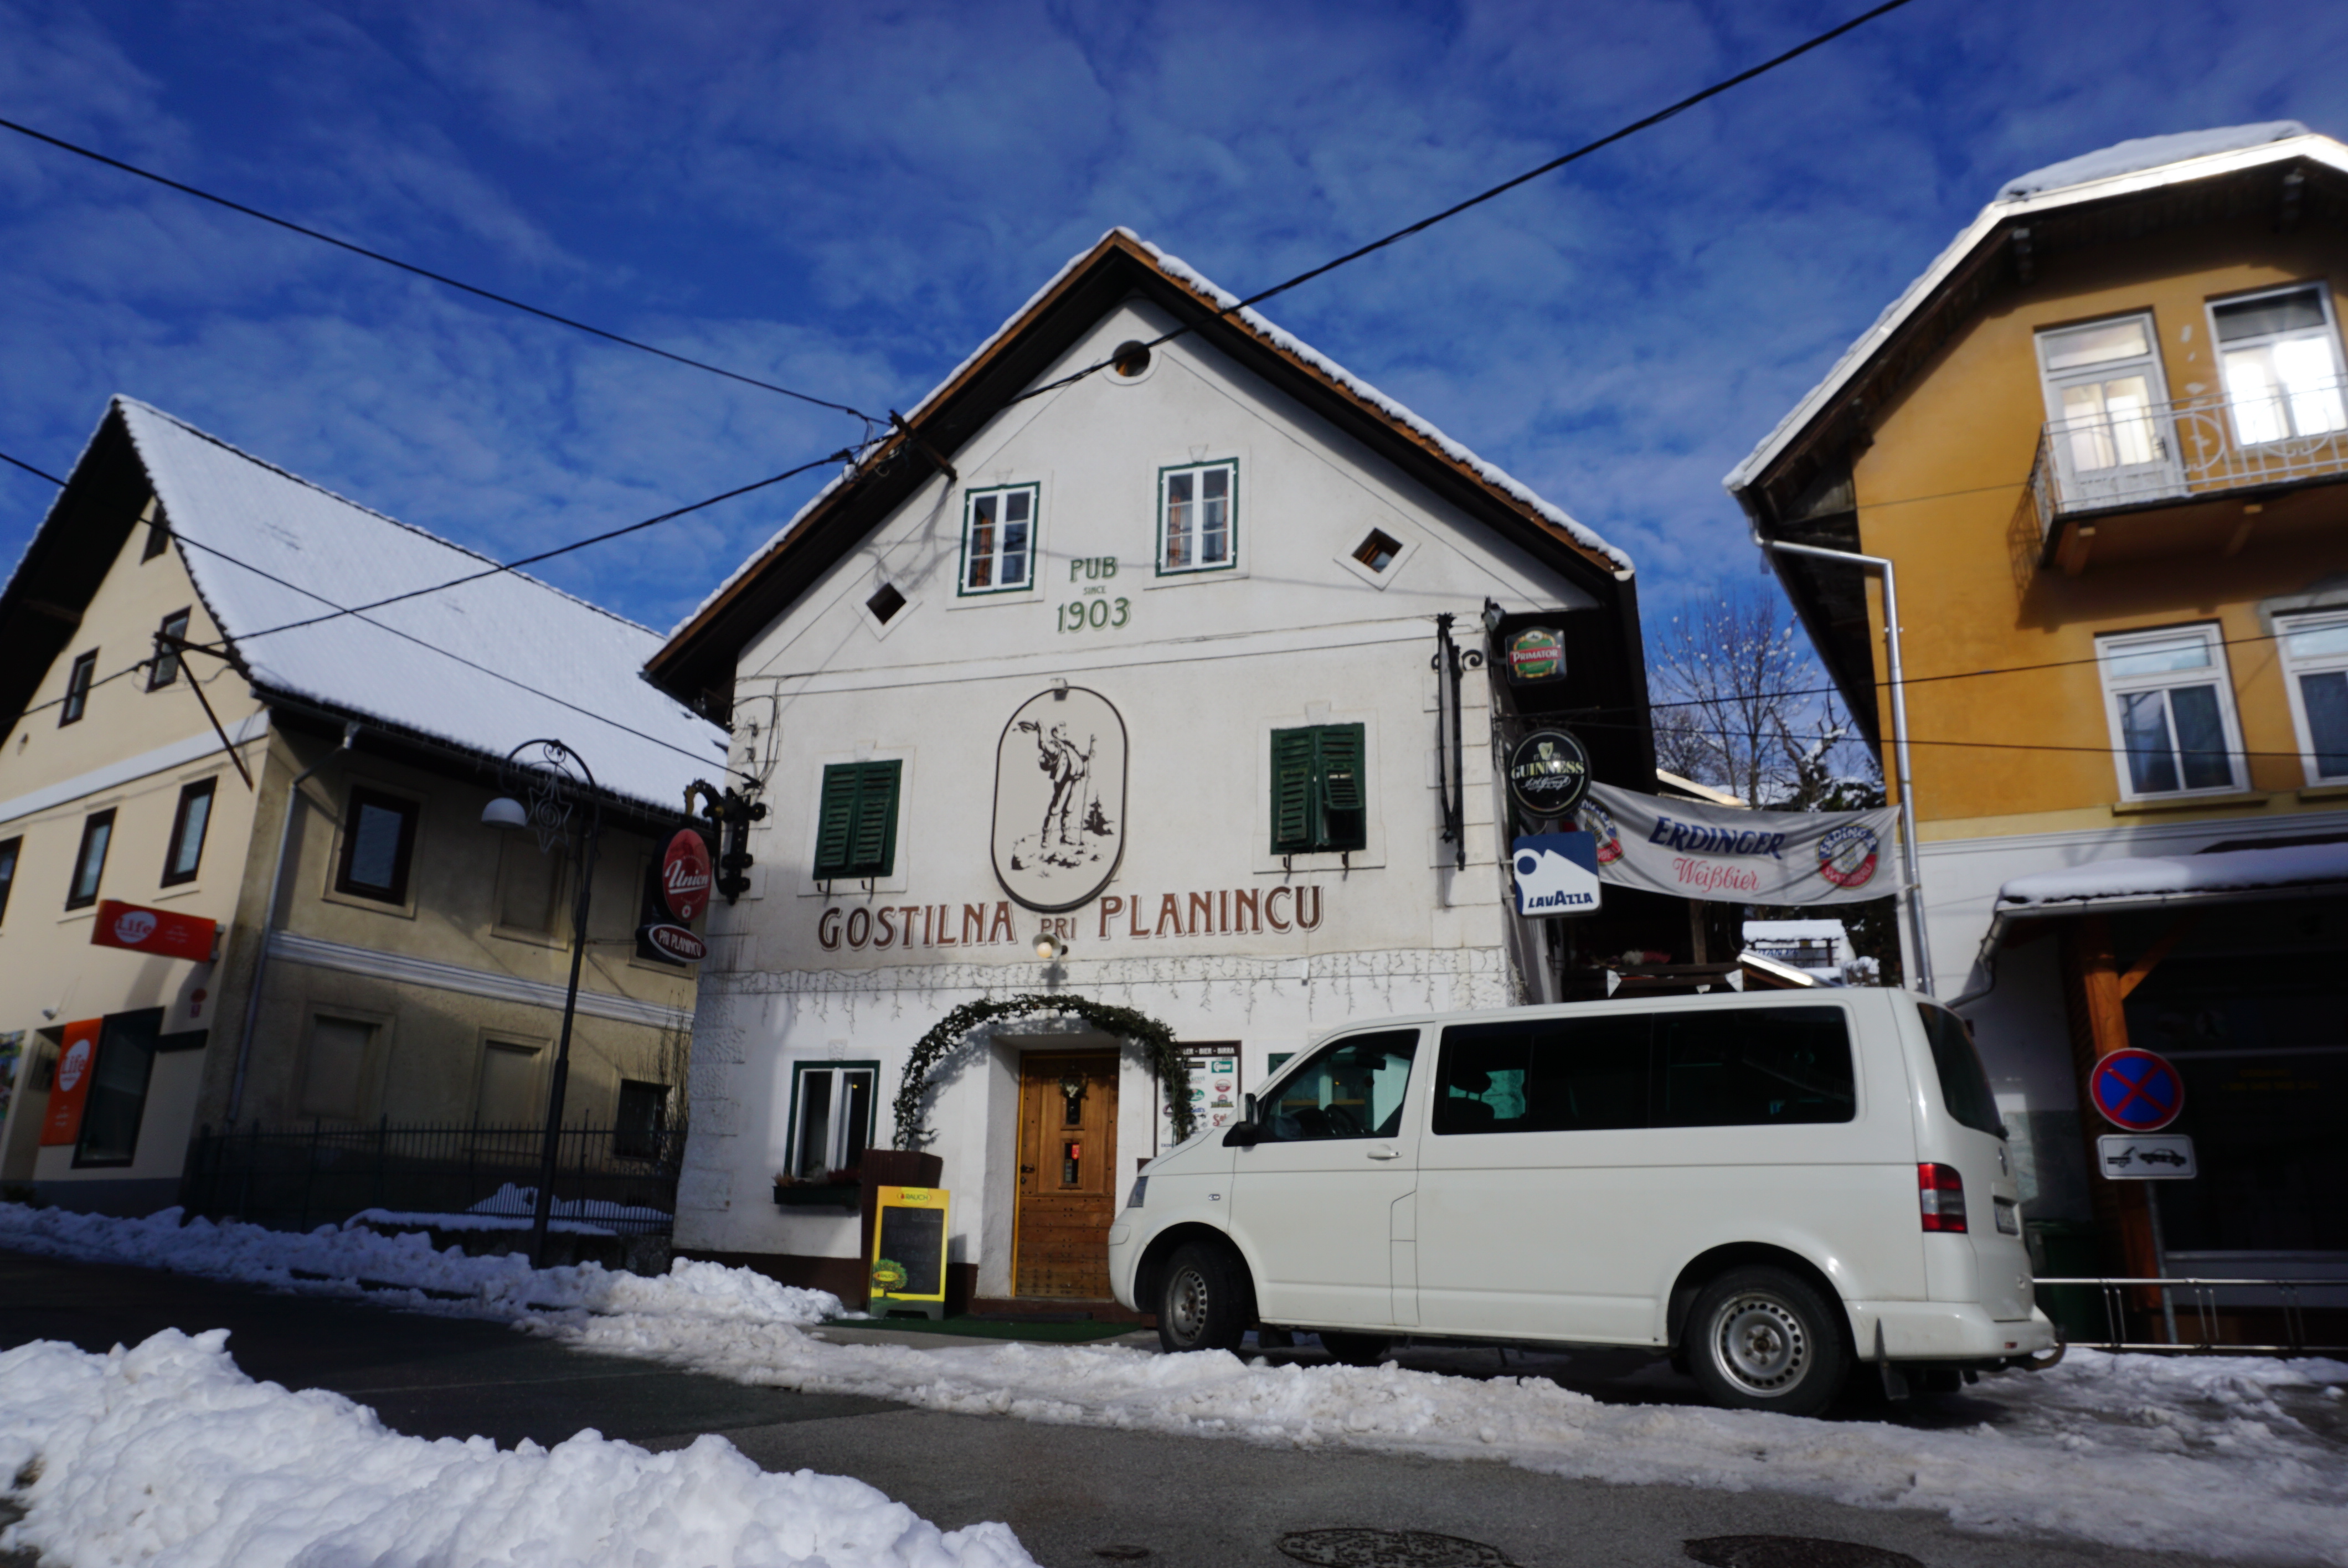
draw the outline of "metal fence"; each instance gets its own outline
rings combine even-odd
[[[181,1202],[190,1214],[299,1229],[344,1220],[369,1209],[431,1215],[483,1214],[528,1219],[542,1168],[545,1134],[543,1127],[395,1126],[386,1120],[373,1127],[326,1124],[200,1132],[190,1154]],[[662,1234],[672,1229],[678,1167],[685,1130],[582,1125],[560,1132],[553,1216],[622,1234]]]
[[[2348,1345],[2311,1343],[2304,1293],[2323,1292],[2319,1321],[2336,1328],[2343,1313],[2333,1304],[2348,1286],[2343,1279],[2073,1277],[2035,1279],[2042,1308],[2065,1327],[2071,1346],[2117,1351],[2172,1353],[2188,1352],[2283,1355],[2348,1353]],[[2092,1294],[2084,1301],[2044,1294],[2067,1287]],[[2160,1336],[2157,1338],[2131,1337],[2132,1327]],[[2092,1337],[2099,1317],[2103,1337]],[[2242,1300],[2247,1292],[2267,1299]],[[2325,1337],[2348,1337],[2335,1331]]]

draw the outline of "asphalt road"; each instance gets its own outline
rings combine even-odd
[[[98,1352],[167,1327],[232,1329],[231,1350],[247,1373],[295,1388],[324,1388],[373,1406],[389,1427],[424,1437],[474,1435],[552,1444],[585,1427],[658,1450],[716,1431],[769,1471],[810,1469],[863,1479],[944,1528],[1003,1519],[1045,1568],[1098,1568],[1106,1562],[1139,1561],[1153,1568],[1293,1568],[1273,1543],[1285,1532],[1346,1527],[1436,1532],[1486,1543],[1527,1568],[1622,1568],[1688,1563],[1688,1539],[1760,1534],[1822,1538],[1890,1548],[1933,1568],[2178,1564],[2199,1558],[1962,1534],[1931,1514],[1855,1509],[1794,1497],[1568,1481],[1494,1463],[1420,1460],[939,1414],[860,1398],[789,1393],[577,1352],[490,1324],[391,1311],[362,1302],[276,1293],[123,1266],[71,1263],[0,1252],[0,1346],[56,1337]],[[1869,1568],[1857,1562],[1814,1555],[1752,1568]]]

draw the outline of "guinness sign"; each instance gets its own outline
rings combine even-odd
[[[1507,772],[1509,794],[1524,811],[1537,817],[1552,818],[1569,815],[1581,804],[1591,784],[1588,753],[1582,745],[1571,733],[1556,730],[1539,730],[1523,736],[1510,751]]]

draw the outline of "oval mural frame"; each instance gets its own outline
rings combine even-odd
[[[1023,702],[1006,721],[997,743],[990,856],[998,882],[1014,901],[1037,913],[1057,915],[1081,907],[1099,895],[1117,872],[1125,845],[1130,738],[1119,710],[1106,696],[1088,688],[1052,687]],[[1030,711],[1050,712],[1081,697],[1107,722],[1086,732],[1086,749],[1076,753],[1074,736],[1059,733],[1066,727]],[[1108,798],[1098,744],[1113,739],[1115,749],[1114,801]],[[1078,760],[1084,771],[1062,787],[1066,763],[1053,763],[1054,751]],[[1040,845],[1049,870],[1022,861]],[[1033,834],[1020,831],[1030,819],[1038,824]],[[1107,842],[1086,846],[1086,835]],[[1073,821],[1076,838],[1067,836]],[[1071,799],[1082,784],[1081,799]]]

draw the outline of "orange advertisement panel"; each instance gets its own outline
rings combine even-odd
[[[91,943],[205,963],[211,958],[217,923],[210,919],[112,900],[101,900],[91,933]]]
[[[74,1145],[77,1141],[95,1068],[98,1046],[104,1020],[93,1019],[70,1023],[65,1028],[60,1056],[56,1070],[40,1140],[41,1146]]]

